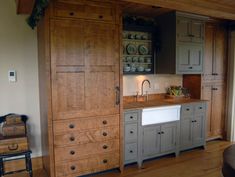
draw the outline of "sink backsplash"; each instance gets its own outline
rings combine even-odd
[[[166,88],[172,85],[182,86],[182,75],[163,75],[157,74],[159,75],[154,74],[152,75],[140,75],[136,76],[128,75],[123,76],[123,96],[127,96],[136,95],[137,90],[138,91],[140,95],[141,91],[141,84],[144,79],[148,79],[151,83],[151,87],[150,89],[146,83],[144,86],[144,91],[148,91],[149,94],[153,94],[166,93]]]

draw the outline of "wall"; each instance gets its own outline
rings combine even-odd
[[[145,82],[144,89],[144,90],[151,94],[152,93],[164,93],[166,92],[166,88],[172,85],[181,86],[182,86],[182,75],[165,75],[160,74],[156,75],[143,75],[135,76],[131,75],[127,76],[127,75],[123,77],[123,96],[136,95],[137,90],[140,94],[141,90],[141,84],[144,79],[149,79],[149,80],[151,83],[151,88],[148,88],[147,82],[146,84]]]
[[[33,152],[33,156],[41,156],[40,120],[39,109],[39,101],[38,78],[37,48],[37,37],[36,30],[32,31],[26,23],[26,16],[16,15],[16,7],[15,0],[7,0],[5,1],[1,1],[0,10],[0,21],[1,25],[0,30],[0,115],[4,115],[8,113],[14,113],[25,114],[29,116],[29,122],[30,145]],[[17,72],[17,83],[8,83],[8,69],[15,69]]]

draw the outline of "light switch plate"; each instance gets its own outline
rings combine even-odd
[[[16,82],[16,71],[14,70],[9,70],[8,73],[8,78],[9,82]]]

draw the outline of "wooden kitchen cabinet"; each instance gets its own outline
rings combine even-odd
[[[119,43],[120,35],[120,30],[119,21],[116,17],[119,13],[118,6],[111,2],[85,1],[63,1],[57,0],[50,3],[44,17],[38,26],[39,52],[40,107],[43,116],[41,116],[43,149],[43,160],[44,166],[50,177],[73,177],[115,168],[121,167],[120,146],[122,146],[122,142],[120,142],[120,65],[120,47]],[[89,12],[89,16],[83,15]],[[61,152],[65,153],[62,157]]]
[[[208,102],[207,117],[207,139],[210,139],[223,138],[224,132],[224,117],[225,111],[224,113],[225,105],[225,84],[223,83],[207,83],[202,86],[202,98],[210,101]]]
[[[181,119],[180,123],[181,127],[180,136],[180,150],[184,150],[189,149],[200,146],[205,146],[205,135],[206,131],[205,127],[206,123],[206,103],[193,103],[186,105],[182,105],[181,110]]]
[[[209,21],[206,25],[205,30],[206,39],[205,40],[205,53],[204,68],[203,81],[206,82],[213,82],[224,81],[226,78],[227,65],[227,61],[226,57],[227,57],[226,53],[227,43],[227,35],[226,28],[224,25],[216,23],[209,23]]]
[[[205,25],[204,18],[196,16],[189,16],[189,15],[177,12],[171,12],[166,14],[161,15],[156,18],[158,33],[157,39],[160,45],[159,49],[157,53],[156,66],[156,73],[163,74],[203,74],[204,46],[204,31]]]

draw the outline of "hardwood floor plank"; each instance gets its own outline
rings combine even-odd
[[[183,152],[177,157],[172,156],[168,156],[156,159],[145,161],[142,169],[138,169],[136,164],[129,165],[124,168],[124,172],[121,174],[118,170],[114,170],[102,173],[97,174],[91,176],[102,177],[174,177],[222,177],[221,170],[222,160],[222,156],[223,150],[231,144],[230,142],[222,141],[212,141],[208,143],[207,142],[207,146],[205,150],[201,149],[196,149],[189,151]],[[34,177],[47,177],[45,172],[42,170],[34,171]],[[17,174],[5,176],[8,177],[29,177],[26,173]]]

